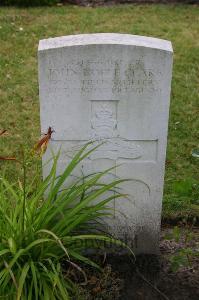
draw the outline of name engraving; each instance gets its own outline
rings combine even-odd
[[[83,95],[101,90],[105,91],[109,90],[114,94],[119,94],[129,92],[133,92],[141,94],[145,91],[148,92],[153,92],[157,91],[157,79],[162,74],[155,75],[152,70],[145,68],[144,64],[142,60],[137,60],[124,64],[122,60],[115,60],[109,59],[104,61],[96,61],[88,60],[72,61],[59,67],[50,67],[48,71],[49,85],[50,83],[51,88],[63,89],[67,92],[71,93],[75,91],[79,91]]]

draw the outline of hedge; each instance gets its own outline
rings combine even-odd
[[[8,5],[7,6],[11,5],[22,6],[34,6],[53,5],[61,1],[57,0],[0,0],[0,5],[6,5],[4,6]]]

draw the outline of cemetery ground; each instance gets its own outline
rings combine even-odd
[[[172,219],[199,215],[198,201],[199,195],[198,180],[199,176],[198,172],[199,160],[191,155],[192,150],[197,148],[198,117],[197,113],[199,100],[197,86],[198,64],[197,60],[198,54],[198,28],[199,6],[175,5],[147,5],[143,6],[139,5],[132,6],[124,5],[111,7],[85,8],[73,6],[28,9],[0,8],[0,37],[1,41],[0,50],[1,55],[0,60],[0,87],[1,127],[9,130],[10,134],[0,145],[1,153],[12,154],[13,150],[16,154],[24,140],[27,147],[31,145],[39,133],[39,110],[37,64],[37,54],[38,40],[46,38],[70,34],[104,32],[114,32],[136,34],[156,37],[172,41],[174,50],[174,64],[172,86],[169,129],[165,183],[163,218]],[[16,176],[16,170],[11,166],[7,166],[9,177]]]
[[[135,269],[127,261],[117,257],[107,257],[104,271],[101,276],[88,269],[89,290],[82,287],[82,295],[88,299],[120,299],[118,294],[122,294],[122,299],[132,294],[136,297],[127,299],[198,299],[198,258],[193,255],[198,246],[198,230],[196,226],[198,222],[199,211],[198,158],[192,156],[192,151],[198,147],[198,104],[199,100],[197,88],[198,66],[198,28],[199,6],[173,5],[124,5],[111,7],[83,8],[72,6],[28,9],[0,8],[0,100],[1,115],[0,120],[0,129],[6,128],[9,134],[3,138],[0,147],[0,154],[8,156],[19,155],[22,146],[30,149],[39,135],[39,106],[37,74],[37,46],[40,39],[70,34],[104,32],[115,32],[135,34],[150,36],[171,40],[174,48],[174,65],[172,87],[169,129],[163,209],[163,224],[185,224],[189,229],[188,233],[178,234],[178,229],[164,228],[161,243],[161,251],[162,255],[158,261],[151,258],[145,263],[145,258],[139,257]],[[14,180],[21,176],[19,168],[10,161],[0,165],[1,170],[7,178]],[[34,170],[30,170],[29,177],[40,167],[39,163],[35,163]],[[180,269],[176,273],[174,269],[180,265]],[[189,251],[184,254],[183,249]],[[129,283],[128,278],[133,279]]]
[[[185,265],[183,258],[182,252],[187,249],[195,251],[198,249],[199,237],[199,233],[198,228],[192,229],[190,239],[187,239],[187,231],[184,229],[180,229],[180,234],[179,238],[174,237],[172,228],[166,225],[162,231],[160,246],[161,254],[158,258],[152,255],[139,255],[136,259],[135,265],[128,256],[106,256],[102,273],[100,274],[91,269],[86,270],[88,277],[88,282],[86,286],[81,286],[79,295],[80,300],[129,300],[198,300],[199,294],[198,282],[199,278],[199,256],[189,256],[190,264]],[[97,257],[101,265],[103,265],[104,257]],[[76,281],[78,277],[80,284],[82,280],[76,273],[71,275],[76,277]],[[182,263],[181,268],[177,265]]]

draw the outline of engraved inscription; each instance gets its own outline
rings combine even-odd
[[[63,89],[66,91],[71,92],[76,90],[83,94],[87,94],[93,92],[101,90],[105,91],[110,89],[113,94],[119,94],[132,91],[141,95],[144,91],[151,92],[157,91],[157,84],[158,78],[160,79],[161,74],[155,74],[151,69],[147,69],[141,59],[125,63],[119,59],[116,60],[108,59],[104,61],[94,61],[86,59],[88,60],[73,61],[63,64],[59,67],[50,67],[48,76],[50,85],[59,89]]]

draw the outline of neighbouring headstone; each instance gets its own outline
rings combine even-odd
[[[51,145],[55,151],[62,145],[62,152],[59,163],[60,170],[69,159],[69,153],[73,152],[75,148],[90,140],[107,140],[104,144],[83,163],[82,168],[84,173],[100,170],[116,165],[120,165],[114,172],[113,176],[133,179],[122,185],[124,192],[129,194],[129,199],[112,201],[115,214],[108,224],[108,229],[113,235],[122,239],[135,249],[135,253],[157,253],[160,227],[165,163],[170,95],[170,88],[172,73],[172,44],[168,41],[154,38],[122,34],[103,33],[75,35],[41,40],[39,46],[39,81],[40,93],[41,125],[42,133],[46,131],[51,125],[55,131]],[[47,151],[43,159],[44,163],[50,158],[51,152]],[[44,165],[43,171],[45,177],[49,171],[49,165]]]

